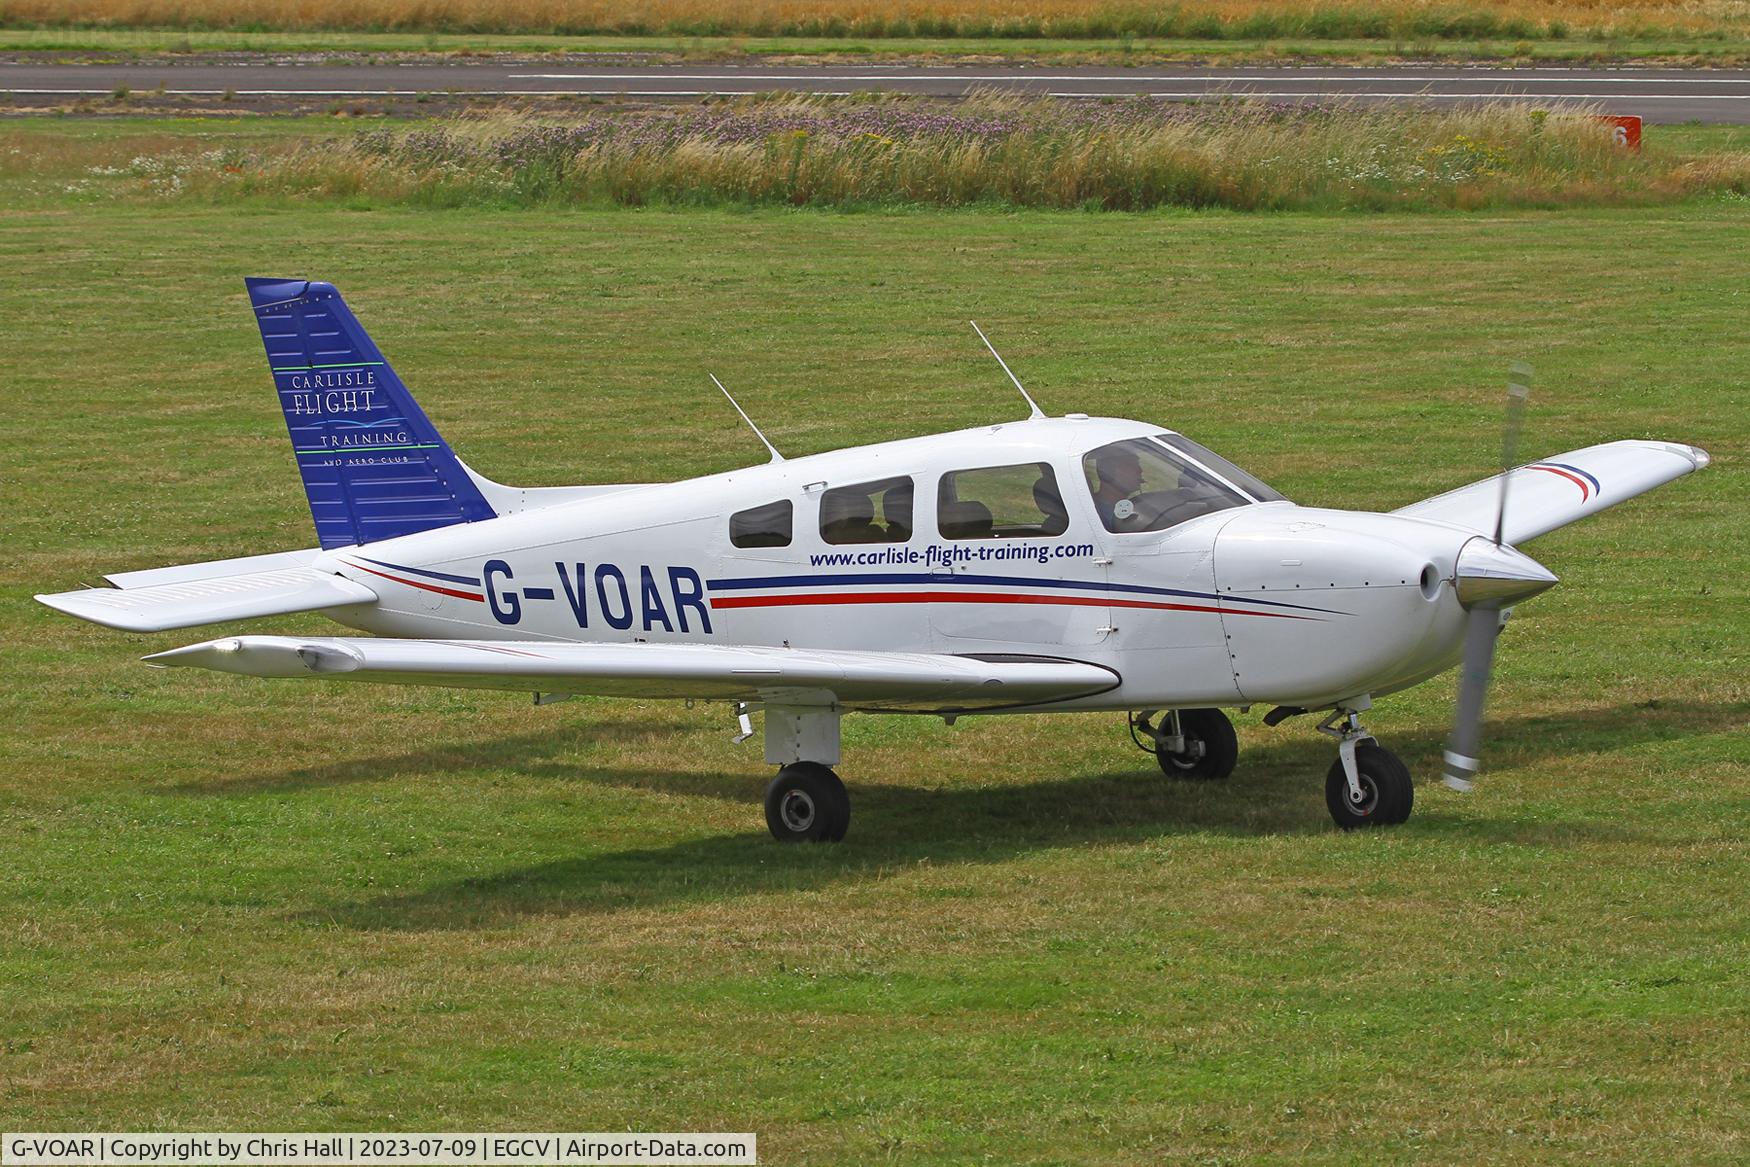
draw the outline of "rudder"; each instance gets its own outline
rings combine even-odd
[[[496,518],[496,512],[330,283],[252,277],[245,280],[258,322],[322,549],[367,543],[454,524]]]

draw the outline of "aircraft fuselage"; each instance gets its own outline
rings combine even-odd
[[[696,642],[962,654],[1031,654],[1098,662],[1124,677],[1118,690],[1055,708],[1141,708],[1266,703],[1316,705],[1405,686],[1450,666],[1459,649],[1464,616],[1450,585],[1457,553],[1475,533],[1451,525],[1379,514],[1315,509],[1277,501],[1230,507],[1154,532],[1112,533],[1102,523],[1082,474],[1082,456],[1105,442],[1162,433],[1158,427],[1105,419],[1050,419],[849,449],[680,482],[605,492],[579,501],[325,553],[322,565],[372,587],[380,603],[330,612],[343,623],[387,636],[594,642]],[[1067,520],[1056,534],[956,538],[935,496],[945,475],[1006,465],[1049,466],[1060,484]],[[909,480],[918,503],[908,537],[876,544],[832,542],[823,530],[822,498],[845,484]],[[731,517],[788,502],[792,512],[785,546],[736,546]]]

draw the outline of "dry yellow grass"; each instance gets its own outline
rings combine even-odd
[[[1697,160],[1658,149],[1620,151],[1587,113],[1552,113],[1517,104],[1454,111],[1341,106],[1296,110],[1240,102],[1184,108],[1137,102],[1093,106],[982,93],[948,111],[918,100],[752,99],[709,107],[597,113],[564,123],[515,111],[361,135],[200,150],[141,148],[131,141],[47,148],[27,134],[0,165],[23,189],[109,198],[349,200],[441,206],[789,204],[848,207],[924,205],[1142,210],[1167,206],[1226,207],[1240,210],[1454,208],[1654,203],[1750,192],[1750,156],[1726,151]]]
[[[1121,35],[1214,37],[1561,36],[1583,32],[1622,36],[1656,32],[1740,36],[1750,27],[1750,7],[1740,0],[1463,0],[1448,4],[1421,0],[1209,0],[1167,5],[1120,0],[648,0],[631,4],[603,0],[201,0],[13,0],[0,7],[0,21],[13,25],[155,27],[280,30],[412,30],[462,32],[656,33],[706,35],[1111,37]]]

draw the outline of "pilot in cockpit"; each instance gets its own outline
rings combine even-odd
[[[1144,479],[1141,463],[1135,452],[1122,446],[1114,446],[1102,452],[1095,461],[1095,471],[1098,482],[1093,498],[1102,521],[1108,530],[1119,531],[1127,528],[1127,521],[1135,518],[1134,497],[1142,491]]]

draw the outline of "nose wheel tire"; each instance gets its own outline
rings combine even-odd
[[[1344,830],[1401,824],[1409,818],[1413,803],[1413,784],[1407,767],[1394,753],[1372,742],[1361,742],[1355,748],[1355,758],[1361,793],[1359,801],[1352,795],[1341,758],[1334,762],[1327,774],[1326,789],[1327,805],[1335,823]]]
[[[767,788],[764,799],[766,820],[773,837],[781,842],[836,842],[845,838],[850,818],[849,797],[843,783],[831,769],[818,763],[799,762],[783,767]]]
[[[1163,748],[1157,751],[1156,756],[1163,773],[1172,779],[1209,780],[1225,778],[1231,774],[1237,762],[1238,752],[1237,736],[1229,718],[1218,708],[1179,710],[1179,722],[1185,745],[1183,752],[1172,753]],[[1164,714],[1162,724],[1167,724]]]

